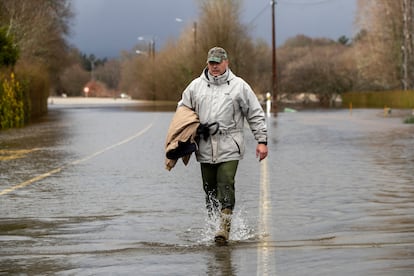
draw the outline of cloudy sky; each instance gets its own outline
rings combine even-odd
[[[132,51],[133,47],[139,42],[137,37],[155,38],[157,50],[169,39],[177,38],[184,28],[197,20],[199,12],[198,0],[72,0],[75,16],[70,42],[86,54],[94,54],[99,57],[117,57],[122,50]],[[344,35],[351,38],[355,33],[354,21],[356,10],[356,0],[277,0],[276,11],[276,38],[278,46],[288,38],[299,34],[303,34],[313,37],[327,37],[335,40]],[[252,27],[251,35],[255,38],[261,38],[271,44],[271,9],[270,0],[241,0],[242,4],[242,22]],[[180,17],[181,23],[175,20]]]

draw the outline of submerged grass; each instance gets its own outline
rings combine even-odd
[[[409,124],[414,124],[414,115],[413,115],[409,117],[404,120],[404,123]]]

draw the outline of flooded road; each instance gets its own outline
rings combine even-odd
[[[259,164],[255,158],[255,143],[251,134],[247,134],[247,149],[245,159],[240,163],[236,183],[236,205],[229,246],[218,247],[213,244],[214,222],[207,220],[199,166],[193,156],[186,168],[181,161],[169,172],[164,169],[164,144],[166,132],[173,112],[143,111],[133,105],[99,106],[95,107],[54,105],[46,118],[25,128],[0,132],[0,274],[39,275],[51,274],[64,275],[414,275],[414,126],[402,124],[401,118],[384,118],[379,110],[354,110],[351,116],[347,110],[282,113],[276,118],[269,118],[269,158]]]

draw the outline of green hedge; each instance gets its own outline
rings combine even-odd
[[[343,106],[348,107],[352,102],[352,107],[357,108],[380,108],[389,107],[399,109],[414,109],[414,91],[411,90],[407,91],[396,91],[389,91],[367,92],[350,92],[342,94]]]
[[[24,85],[17,80],[16,79],[14,73],[12,73],[8,76],[1,76],[0,79],[0,129],[4,129],[24,126],[28,122],[29,118],[30,111],[29,104],[27,100],[27,86]]]

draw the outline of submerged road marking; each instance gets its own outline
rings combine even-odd
[[[153,125],[153,122],[143,129],[135,134],[117,143],[107,147],[92,154],[83,158],[73,161],[68,164],[62,166],[45,173],[37,176],[28,180],[6,189],[0,191],[0,196],[10,193],[18,189],[20,189],[38,181],[44,179],[61,171],[65,168],[72,165],[76,165],[91,159],[109,150],[127,143],[138,137],[142,135],[150,129]]]
[[[35,151],[40,150],[40,148],[34,148],[32,149],[28,149],[14,150],[10,150],[0,149],[0,161],[7,161],[22,158],[24,157],[28,154]]]
[[[259,222],[259,231],[260,235],[263,235],[260,245],[257,250],[258,250],[257,275],[274,275],[272,267],[271,267],[273,258],[271,258],[270,246],[267,236],[271,234],[269,234],[269,219],[271,216],[271,204],[269,186],[268,164],[267,159],[261,161],[260,187]]]

